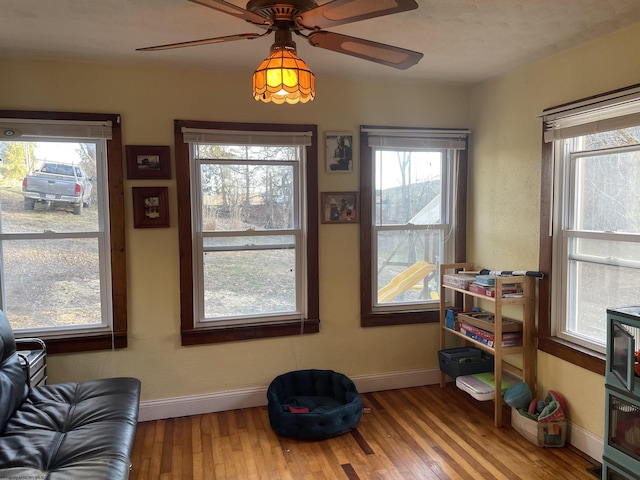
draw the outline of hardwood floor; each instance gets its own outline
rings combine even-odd
[[[364,413],[357,429],[339,437],[317,442],[307,442],[276,436],[270,428],[266,407],[258,407],[187,417],[139,423],[132,456],[131,480],[208,479],[269,479],[273,480],[328,479],[362,480],[367,479],[500,479],[504,480],[525,479],[539,480],[578,479],[593,480],[597,477],[586,469],[599,466],[591,459],[571,446],[560,448],[540,448],[530,443],[509,426],[498,429],[493,426],[493,403],[476,401],[450,383],[443,389],[436,385],[362,394],[365,406],[371,413]],[[509,415],[505,407],[505,423],[509,425]]]

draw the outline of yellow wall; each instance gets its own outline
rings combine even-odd
[[[187,71],[129,66],[38,61],[4,60],[0,61],[0,109],[56,110],[123,114],[123,144],[173,145],[173,119],[318,124],[320,136],[331,130],[358,131],[359,124],[473,128],[469,189],[469,259],[485,267],[499,269],[537,269],[538,259],[541,123],[538,116],[544,108],[640,82],[640,64],[636,61],[640,24],[628,29],[497,78],[472,89],[453,85],[423,84],[387,84],[382,81],[348,82],[319,76],[317,101],[306,105],[278,106],[257,103],[249,95],[250,70],[237,76],[207,71]],[[113,375],[134,375],[143,381],[143,399],[159,399],[264,386],[277,374],[297,368],[332,368],[353,376],[437,367],[438,332],[435,325],[359,328],[359,227],[355,225],[320,225],[320,271],[321,333],[314,335],[191,347],[180,347],[179,328],[178,239],[177,235],[175,181],[148,182],[130,181],[125,182],[130,334],[130,347],[124,351],[58,355],[50,358],[50,377],[53,382]],[[538,354],[539,390],[557,389],[567,397],[572,421],[601,438],[603,433],[603,378],[548,355]],[[131,186],[151,184],[169,185],[172,227],[168,229],[132,229]],[[320,166],[319,191],[358,190],[358,161],[354,175],[327,175]],[[223,93],[214,96],[211,88],[218,87]],[[319,141],[320,159],[325,146]]]
[[[389,327],[362,329],[359,323],[359,225],[320,225],[320,334],[181,348],[179,332],[179,269],[175,181],[125,181],[130,338],[130,347],[124,351],[57,355],[50,357],[50,377],[53,382],[117,375],[131,375],[142,379],[144,401],[265,386],[277,375],[298,368],[332,368],[352,376],[437,368],[438,333],[435,325]],[[323,134],[327,131],[353,131],[357,139],[359,124],[444,127],[466,127],[468,123],[469,90],[458,86],[372,82],[346,82],[319,76],[317,100],[307,105],[279,106],[258,103],[250,96],[251,69],[239,75],[207,71],[186,71],[118,65],[104,65],[38,61],[2,60],[0,64],[0,109],[55,110],[122,114],[123,144],[171,145],[173,154],[173,119],[256,122],[309,123],[318,124],[320,161],[324,158]],[[171,229],[132,229],[131,186],[169,185]],[[359,188],[358,160],[353,174],[327,175],[320,164],[319,191],[353,191]],[[360,151],[354,148],[354,159]]]
[[[469,183],[469,258],[478,264],[493,269],[538,269],[541,145],[541,121],[538,117],[544,109],[640,82],[640,64],[636,61],[640,39],[640,24],[601,39],[559,54],[478,86],[472,92],[473,131],[471,171]],[[542,394],[553,388],[567,396],[572,422],[602,438],[604,430],[604,390],[602,377],[543,353],[538,353],[538,388]]]

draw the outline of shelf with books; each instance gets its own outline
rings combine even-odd
[[[474,277],[478,274],[470,263],[457,263],[440,265],[440,321],[441,329],[440,347],[445,350],[447,335],[462,338],[465,342],[492,354],[494,358],[494,375],[498,385],[501,381],[505,370],[518,375],[535,393],[535,278],[526,275],[506,276],[497,276],[493,280],[485,278],[476,283]],[[502,426],[502,409],[503,403],[501,391],[497,389],[494,398],[494,422],[497,428]],[[503,308],[508,306],[510,312],[520,313],[521,319],[514,319],[503,316]],[[455,322],[447,324],[446,319],[447,309],[458,313]],[[511,358],[514,354],[519,357],[519,366],[514,366]],[[490,308],[492,312],[478,311],[480,305]],[[446,375],[441,372],[441,386],[445,385]],[[510,356],[510,362],[505,362],[505,356]],[[503,340],[497,343],[496,338]]]

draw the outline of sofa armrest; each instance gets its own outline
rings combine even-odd
[[[26,338],[16,338],[15,341],[17,349],[34,349],[41,350],[46,352],[46,344],[42,339],[34,337]]]

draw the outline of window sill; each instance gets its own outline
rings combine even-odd
[[[299,321],[264,325],[249,325],[230,327],[203,329],[182,330],[182,346],[238,341],[255,339],[317,333],[319,332],[320,319],[310,319],[303,322],[302,326]]]
[[[569,362],[585,369],[604,376],[605,374],[605,355],[571,343],[557,337],[545,336],[538,336],[538,348],[539,350]]]
[[[414,311],[412,312],[395,312],[373,313],[366,313],[361,315],[361,327],[375,327],[382,326],[405,325],[414,324],[437,323],[439,322],[439,311]]]
[[[39,337],[45,342],[48,354],[85,352],[94,351],[128,348],[127,335],[126,333],[119,334],[117,333],[112,336],[111,334],[105,334],[86,336],[55,338],[46,338],[45,336]],[[21,338],[17,335],[16,339]]]

